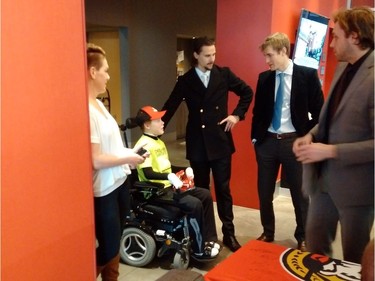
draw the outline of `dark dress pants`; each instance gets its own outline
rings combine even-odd
[[[183,193],[175,192],[171,189],[168,190],[168,193],[155,200],[163,205],[163,202],[169,201],[187,215],[188,218],[189,230],[193,238],[192,248],[195,253],[199,253],[203,252],[205,242],[217,241],[216,227],[214,218],[213,201],[209,190],[197,187],[196,188]]]
[[[213,200],[210,192],[206,189],[198,187],[194,189],[189,191],[190,195],[199,199],[202,204],[204,222],[202,226],[202,233],[203,237],[205,240],[205,242],[217,241],[218,239],[216,229],[215,219],[214,215]]]
[[[305,240],[305,229],[309,200],[303,196],[301,188],[302,184],[302,165],[296,159],[292,150],[292,146],[295,138],[279,139],[267,137],[260,143],[255,143],[256,158],[258,166],[258,193],[260,205],[260,211],[261,221],[263,228],[263,233],[267,236],[274,237],[275,229],[275,216],[273,206],[273,199],[275,188],[275,184],[281,164],[285,174],[285,178],[289,186],[297,224],[294,235],[298,242]]]
[[[370,235],[374,220],[374,206],[350,206],[338,208],[328,193],[320,192],[316,192],[311,198],[311,203],[309,209],[306,231],[306,242],[309,251],[329,256],[332,256],[332,242],[335,241],[338,222],[340,222],[343,253],[344,260],[357,263],[361,263],[362,256],[365,248],[370,239]]]
[[[210,172],[212,171],[215,189],[215,193],[217,204],[217,208],[219,217],[222,223],[222,231],[224,236],[235,236],[235,231],[233,221],[234,217],[233,212],[233,202],[229,186],[231,174],[231,156],[211,161],[190,161],[190,164],[194,172],[194,181],[196,186],[203,188],[210,189]]]

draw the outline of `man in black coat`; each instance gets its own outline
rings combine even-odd
[[[273,207],[273,197],[277,176],[281,165],[287,182],[289,186],[295,213],[297,226],[294,235],[298,243],[298,249],[306,251],[305,236],[305,229],[308,206],[308,199],[304,197],[301,190],[302,180],[302,166],[296,159],[292,149],[293,142],[299,136],[303,136],[317,123],[320,111],[324,100],[320,82],[315,69],[305,67],[294,64],[289,58],[290,50],[290,43],[288,37],[282,33],[276,33],[267,37],[260,48],[264,55],[270,70],[260,73],[257,85],[253,114],[251,136],[254,145],[258,167],[258,192],[260,204],[260,213],[263,232],[258,240],[269,242],[274,241],[275,227],[275,217]]]
[[[214,64],[216,52],[215,41],[206,37],[194,39],[193,54],[194,66],[185,74],[179,78],[170,96],[162,109],[167,111],[163,118],[166,126],[183,100],[185,101],[189,111],[189,115],[186,130],[186,155],[194,172],[194,180],[197,187],[209,188],[210,182],[210,172],[212,171],[214,182],[218,213],[222,222],[223,242],[233,253],[241,247],[236,239],[233,221],[233,202],[229,186],[231,174],[231,157],[235,150],[234,143],[232,138],[231,131],[237,122],[244,119],[252,99],[253,91],[246,83],[239,78],[227,67],[220,67]],[[228,96],[229,90],[239,96],[238,103],[232,114],[228,116]]]

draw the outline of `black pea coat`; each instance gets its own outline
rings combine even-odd
[[[252,100],[253,92],[251,88],[243,81],[239,78],[227,67],[221,67],[214,65],[211,71],[209,83],[207,89],[203,84],[201,80],[198,76],[194,67],[182,76],[180,76],[172,92],[162,109],[167,111],[163,118],[166,127],[182,101],[185,101],[189,111],[188,120],[186,128],[186,158],[191,161],[209,161],[218,159],[229,156],[234,153],[235,149],[231,133],[224,131],[225,124],[219,126],[219,122],[228,116],[228,95],[229,91],[240,97],[237,105],[231,114],[239,116],[240,120],[243,120]]]

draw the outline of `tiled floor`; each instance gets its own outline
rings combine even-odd
[[[292,248],[296,247],[296,242],[293,237],[294,227],[294,214],[289,196],[278,196],[275,200],[276,228],[275,239],[274,243]],[[173,258],[172,256],[165,256],[161,258],[155,258],[154,261],[144,268],[139,268],[133,267],[123,264],[120,265],[120,281],[153,281],[165,274],[170,269],[170,265]],[[262,230],[259,219],[259,211],[238,206],[234,206],[236,233],[237,238],[240,243],[244,244],[249,241],[258,237]],[[225,246],[220,253],[218,258],[211,262],[202,264],[193,260],[190,262],[189,269],[200,273],[204,275],[208,271],[230,255],[232,254]],[[341,259],[342,255],[339,245],[340,241],[338,239],[334,244],[334,257]],[[216,216],[217,228],[220,240],[222,236],[220,230],[220,220]],[[98,281],[102,279],[98,278]]]
[[[276,230],[274,243],[292,248],[296,247],[296,242],[293,236],[295,225],[295,219],[291,200],[287,192],[280,192],[287,195],[280,195],[274,199],[274,206],[276,218]],[[132,267],[124,264],[120,264],[120,281],[153,281],[165,274],[170,269],[170,265],[173,258],[172,256],[165,256],[161,258],[156,258],[147,266],[143,268]],[[235,218],[234,223],[236,227],[236,237],[242,245],[253,239],[255,239],[261,234],[262,230],[260,223],[259,214],[258,210],[246,208],[238,206],[234,206],[234,212]],[[202,264],[192,260],[189,265],[189,269],[200,273],[203,275],[230,255],[232,254],[225,246],[220,253],[218,258],[211,262]],[[166,143],[173,165],[186,166],[187,163],[185,159],[184,142]],[[343,259],[340,245],[340,239],[336,239],[333,246],[334,250],[333,258]],[[215,205],[216,225],[220,241],[222,237],[221,228],[221,223],[217,215]],[[102,280],[99,277],[97,281]]]

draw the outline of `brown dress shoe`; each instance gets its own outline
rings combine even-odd
[[[235,236],[224,236],[223,239],[223,244],[229,248],[232,252],[236,252],[237,250],[241,248],[241,246],[237,240],[236,240]]]
[[[300,241],[299,243],[298,241],[298,245],[297,249],[303,252],[307,252],[306,242],[304,241]]]
[[[256,240],[266,242],[270,242],[274,241],[274,237],[272,236],[267,236],[264,234],[261,235],[261,236],[256,239]]]

